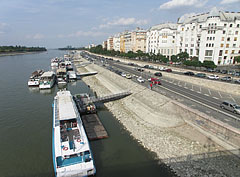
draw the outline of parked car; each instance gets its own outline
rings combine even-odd
[[[229,72],[226,70],[222,70],[221,73],[223,74],[227,74]]]
[[[172,72],[172,69],[168,68],[164,70],[167,72]]]
[[[160,72],[161,71],[165,71],[166,68],[164,67],[159,67]]]
[[[240,79],[236,80],[235,79],[234,83],[239,84],[240,84]]]
[[[206,77],[209,79],[218,80],[219,78],[219,76],[215,75],[210,75]]]
[[[186,75],[193,76],[195,75],[193,72],[189,71],[183,73]]]
[[[143,83],[146,81],[141,77],[138,77],[137,80],[138,82]]]
[[[137,71],[143,72],[145,70],[142,68],[137,68]]]
[[[121,75],[122,77],[126,77],[126,73],[122,72]]]
[[[207,72],[215,72],[215,70],[211,68],[209,68],[208,67]]]
[[[222,77],[221,80],[224,81],[230,81],[228,82],[232,81],[232,77],[228,76],[224,76],[226,77]]]
[[[127,79],[131,79],[132,77],[130,74],[126,74],[126,77]]]
[[[207,76],[206,75],[205,73],[198,73],[194,76],[199,77],[203,78]]]
[[[157,72],[153,74],[156,76],[161,77],[162,75],[162,73],[161,72]]]
[[[221,108],[225,109],[237,114],[240,114],[240,106],[235,103],[228,101],[223,101],[220,105]]]
[[[156,78],[149,78],[151,79],[147,79],[154,84],[159,85],[161,85],[161,83],[160,79]]]

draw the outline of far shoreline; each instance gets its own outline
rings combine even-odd
[[[46,51],[35,51],[31,52],[18,52],[4,53],[0,53],[0,57],[7,56],[12,56],[19,55],[32,54],[44,52],[48,52]]]

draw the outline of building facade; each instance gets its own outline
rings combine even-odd
[[[146,52],[148,53],[161,54],[165,56],[170,59],[172,55],[176,55],[177,53],[177,47],[176,43],[177,37],[177,24],[169,23],[165,23],[167,24],[162,24],[151,27],[147,32],[146,48]]]
[[[131,43],[132,48],[131,50],[136,53],[139,50],[145,53],[146,51],[146,30],[145,30],[138,28],[136,30],[132,31],[131,35],[131,39],[132,45]]]
[[[116,51],[120,51],[120,34],[118,34],[114,36],[113,39],[113,49]]]
[[[108,38],[107,41],[107,50],[113,50],[113,37],[112,36]]]
[[[225,12],[219,11],[215,8],[208,13],[203,14],[190,17],[186,18],[180,18],[178,22],[178,37],[177,44],[178,52],[186,52],[192,57],[198,57],[200,62],[207,61],[213,61],[217,65],[234,64],[234,56],[240,55],[240,13]]]

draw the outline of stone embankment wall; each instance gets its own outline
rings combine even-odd
[[[87,65],[89,66],[77,68],[79,72],[85,72],[98,71],[98,74],[94,76],[84,77],[83,80],[87,84],[100,96],[104,96],[109,94],[122,92],[128,90],[132,92],[132,95],[117,101],[106,103],[106,107],[111,111],[116,118],[139,143],[147,149],[155,153],[157,158],[158,159],[167,164],[180,176],[240,176],[239,168],[240,160],[225,152],[223,148],[201,133],[196,129],[186,123],[185,116],[192,116],[192,114],[179,115],[183,110],[170,99],[149,89],[142,86],[94,64]]]
[[[204,79],[182,75],[177,75],[177,79],[175,74],[164,72],[163,75],[167,77],[182,81],[194,84],[201,86],[219,91],[223,91],[227,93],[236,95],[240,95],[240,85],[227,83],[228,82],[222,82],[211,80]],[[139,61],[134,61],[132,60],[115,57],[110,57],[113,58],[115,60],[119,60],[122,62],[128,63],[133,62],[141,66],[148,65],[146,64],[160,67],[166,67],[159,64],[152,64],[147,62]],[[167,68],[171,68],[173,71],[184,72],[189,71],[189,70],[173,67],[172,68],[171,66]],[[157,71],[155,71],[151,70],[147,70],[153,73]],[[227,76],[225,75],[217,74],[220,76]],[[213,73],[205,73],[209,75]],[[100,56],[104,56],[102,55],[97,55]],[[240,78],[236,78],[234,79],[238,79]],[[94,55],[96,55],[95,53]]]

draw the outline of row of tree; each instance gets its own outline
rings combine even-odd
[[[148,61],[163,63],[168,63],[169,61],[169,59],[163,55],[161,54],[148,53],[144,53],[141,51],[140,50],[135,53],[131,51],[130,51],[127,53],[122,52],[118,51],[110,50],[103,49],[101,45],[97,45],[99,46],[93,47],[90,50],[90,52],[94,53],[99,54],[110,56],[118,56],[132,59],[136,59]],[[212,68],[212,69],[217,67],[214,63],[213,61],[204,61],[203,63],[199,61],[197,57],[194,57],[190,58],[188,53],[186,52],[182,52],[174,56],[173,54],[171,57],[171,62],[180,64],[184,65],[189,66],[199,67]]]
[[[33,52],[42,51],[46,51],[48,50],[44,47],[34,47],[18,46],[0,46],[0,53],[7,53],[22,52]]]

